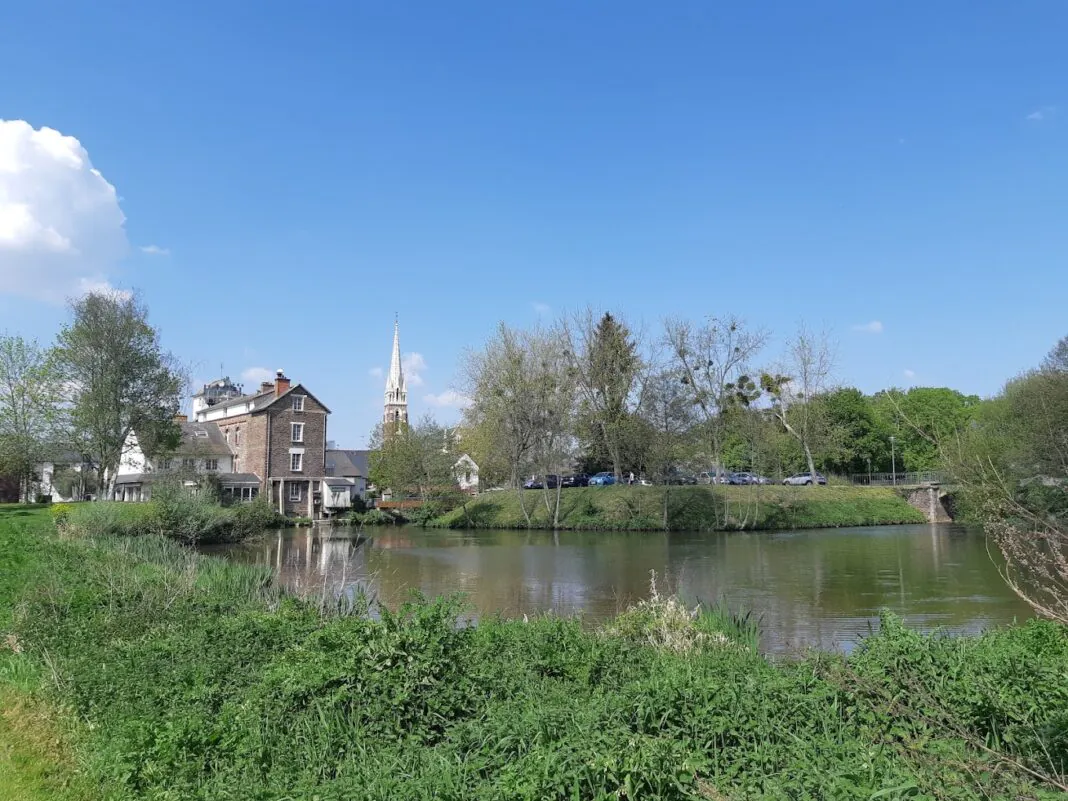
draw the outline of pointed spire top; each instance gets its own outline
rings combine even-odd
[[[386,393],[387,403],[406,402],[406,393],[399,341],[399,320],[395,314],[395,327],[390,367],[386,387]]]

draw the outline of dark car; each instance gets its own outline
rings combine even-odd
[[[585,487],[589,485],[589,475],[582,473],[564,476],[561,480],[561,487],[566,488],[581,487]]]
[[[696,485],[698,482],[697,477],[688,474],[678,473],[673,473],[666,476],[664,480],[664,484],[671,485],[689,486]]]
[[[549,474],[544,476],[534,476],[527,480],[523,485],[523,489],[555,489],[560,483],[560,477],[555,474]]]

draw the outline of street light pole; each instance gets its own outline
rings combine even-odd
[[[892,484],[896,486],[896,462],[895,439],[893,435],[889,437],[892,449]]]

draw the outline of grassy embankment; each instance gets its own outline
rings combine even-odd
[[[565,489],[560,492],[559,528],[579,530],[761,530],[922,523],[927,518],[891,489],[835,486],[817,487],[768,486],[707,486],[673,487],[614,486]],[[525,528],[527,524],[519,503],[524,502],[534,528],[553,528],[556,491],[527,490],[521,496],[514,491],[487,492],[432,522],[432,526],[450,528]]]
[[[456,626],[456,601],[419,602],[375,620],[343,604],[303,602],[280,596],[263,570],[200,557],[163,538],[61,537],[52,532],[46,513],[1,512],[0,640],[17,644],[1,658],[0,683],[53,723],[60,745],[0,727],[0,752],[17,755],[0,762],[0,788],[29,787],[28,801],[73,799],[87,785],[93,799],[528,799],[955,798],[1053,798],[1068,765],[1068,637],[1062,627],[1039,621],[970,639],[927,638],[908,631],[891,619],[849,659],[824,654],[773,665],[754,651],[752,628],[719,613],[692,616],[670,598],[643,604],[596,631],[570,620],[484,621],[474,628]]]

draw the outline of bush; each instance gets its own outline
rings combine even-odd
[[[232,534],[236,537],[248,537],[262,532],[269,529],[285,526],[285,519],[264,496],[259,496],[250,502],[238,504],[231,508],[232,526]]]
[[[384,510],[374,508],[359,516],[359,524],[371,526],[382,525],[394,525],[398,523],[398,518],[392,514]]]

